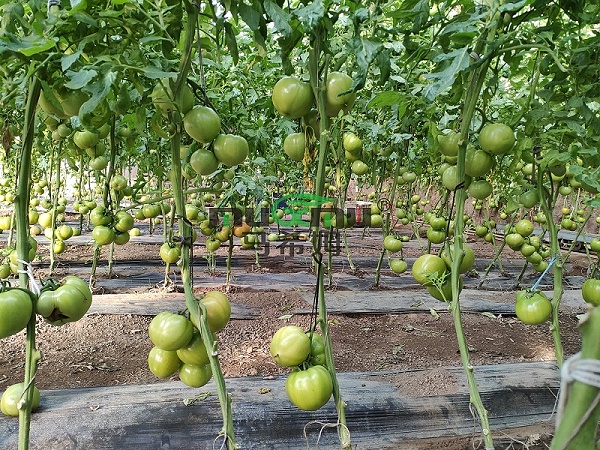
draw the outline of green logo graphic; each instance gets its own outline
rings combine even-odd
[[[320,212],[336,212],[336,208],[318,208],[320,207],[333,201],[333,199],[308,193],[296,193],[280,197],[272,206],[272,215],[275,221],[281,226],[302,226],[306,227],[319,225],[319,214],[312,214],[317,212],[317,207]],[[283,218],[279,218],[276,213],[278,209],[282,210],[284,214]]]

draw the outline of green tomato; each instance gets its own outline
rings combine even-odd
[[[408,265],[405,260],[404,260],[400,258],[395,258],[390,260],[389,264],[392,271],[396,274],[400,274],[404,273],[407,269]]]
[[[303,161],[304,157],[306,144],[305,133],[301,132],[302,133],[294,133],[290,134],[285,138],[283,146],[284,147],[284,151],[292,160],[300,162]]]
[[[211,332],[216,333],[225,327],[229,321],[231,314],[231,305],[226,295],[219,291],[210,291],[204,295],[200,301],[203,303],[207,311],[207,315],[208,325]],[[194,323],[196,328],[200,329],[199,325]]]
[[[352,107],[356,100],[356,94],[351,90],[353,81],[351,77],[343,73],[334,71],[335,72],[329,72],[326,81],[326,114],[331,117],[337,116],[340,111],[347,113]]]
[[[517,293],[516,298],[515,312],[518,318],[525,324],[541,324],[547,321],[550,317],[552,313],[552,305],[549,299],[540,291],[521,290]]]
[[[177,262],[181,256],[181,252],[180,248],[169,242],[166,242],[161,245],[159,252],[161,258],[165,263],[169,264],[173,264]]]
[[[333,390],[333,384],[328,369],[320,365],[310,367],[306,370],[298,370],[291,372],[286,381],[285,386],[288,397],[293,404],[301,410],[310,411],[314,411],[325,405],[331,397]]]
[[[16,334],[26,327],[31,317],[33,309],[33,303],[31,297],[25,291],[18,289],[10,289],[0,293],[0,339]]]
[[[191,340],[193,336],[193,326],[191,321],[184,316],[167,311],[163,311],[154,317],[150,323],[148,331],[150,339],[155,346],[163,350],[175,351],[187,345]]]
[[[176,351],[171,351],[163,350],[155,346],[149,352],[147,360],[150,371],[158,378],[166,378],[172,376],[179,369],[181,362]]]
[[[494,164],[494,157],[483,150],[472,147],[468,147],[465,156],[465,174],[473,178],[485,176],[490,171]]]
[[[184,128],[188,135],[198,142],[206,144],[211,142],[219,135],[221,126],[219,115],[211,108],[204,106],[200,106],[191,110],[185,114],[184,121]]]
[[[298,119],[308,114],[311,110],[314,100],[314,95],[310,84],[293,77],[284,77],[275,84],[273,89],[272,96],[273,105],[277,111],[285,117],[292,119]]]
[[[210,380],[212,376],[212,372],[210,364],[206,364],[202,366],[187,364],[184,363],[179,370],[179,377],[182,382],[188,386],[193,387],[201,387],[205,385]]]
[[[202,339],[201,334],[195,327],[194,329],[193,336],[189,343],[176,351],[179,359],[184,363],[198,366],[202,366],[210,363],[208,353]]]
[[[53,290],[44,290],[40,295],[36,303],[36,313],[43,317],[45,321],[55,326],[59,326],[70,322],[74,322],[80,319],[86,314],[90,307],[92,302],[92,294],[87,283],[77,276],[67,276],[62,282],[60,286]]]
[[[190,160],[190,164],[193,169],[197,174],[202,175],[209,175],[216,171],[218,167],[219,162],[214,153],[210,150],[201,148],[192,153]]]
[[[363,147],[362,141],[356,134],[352,133],[348,133],[344,135],[343,142],[343,146],[344,150],[353,154],[359,154]]]
[[[427,238],[431,243],[436,244],[440,244],[444,242],[446,238],[446,234],[444,230],[436,230],[429,226],[426,232]]]
[[[443,302],[448,302],[452,301],[452,288],[451,277],[447,277],[439,289],[436,285],[431,285],[425,286],[430,295],[436,299]],[[462,290],[463,286],[463,281],[462,277],[459,277],[459,294]]]
[[[417,258],[413,264],[411,271],[413,276],[418,283],[422,285],[427,285],[431,284],[431,278],[439,278],[443,276],[447,269],[446,264],[442,258],[438,256],[430,254],[424,254]]]
[[[92,225],[97,226],[101,225],[106,226],[112,223],[113,219],[113,215],[106,207],[102,206],[95,206],[90,212],[90,216],[89,218]]]
[[[491,123],[484,126],[479,135],[479,144],[483,150],[493,155],[502,155],[508,152],[514,145],[515,141],[514,132],[509,126],[502,123]]]
[[[18,404],[23,396],[24,388],[24,383],[20,383],[10,385],[2,395],[0,399],[0,411],[7,416],[19,417],[19,411]],[[39,407],[41,397],[39,389],[35,386],[33,386],[33,396],[31,410],[34,411]]]
[[[463,246],[464,256],[461,262],[459,269],[459,273],[463,274],[469,271],[472,267],[474,263],[475,258],[475,254],[471,246],[465,243]],[[442,251],[441,257],[444,261],[449,269],[451,268],[452,259],[454,255],[454,247],[452,243]]]
[[[278,365],[285,367],[292,367],[297,366],[304,362],[310,354],[311,348],[310,339],[300,327],[293,325],[289,325],[281,328],[274,334],[270,344],[270,354]]]
[[[596,279],[588,279],[583,283],[582,290],[582,296],[585,302],[597,307],[600,301],[600,280]]]
[[[369,165],[365,163],[359,159],[357,159],[352,162],[351,167],[351,172],[359,176],[369,173],[370,169]]]
[[[213,146],[214,154],[218,161],[229,167],[235,166],[242,163],[247,158],[249,151],[248,143],[244,137],[232,134],[220,134],[215,139]]]
[[[400,251],[402,249],[403,245],[402,241],[398,239],[393,235],[389,235],[384,238],[384,240],[383,244],[385,249],[393,253]]]
[[[315,332],[311,335],[310,331],[306,332],[310,339],[310,355],[309,364],[314,365],[326,365],[325,344],[323,336]]]
[[[510,233],[505,236],[505,241],[508,246],[513,250],[516,251],[520,250],[525,241],[524,237],[521,234],[517,233]]]
[[[126,211],[120,210],[115,213],[114,219],[115,217],[114,229],[120,232],[127,232],[132,229],[134,224],[134,220],[133,216]]]
[[[458,155],[459,146],[458,143],[460,139],[460,134],[452,130],[446,134],[442,134],[438,136],[439,149],[443,156],[447,156],[454,157]]]
[[[516,223],[515,226],[515,231],[519,234],[524,238],[529,236],[533,233],[534,229],[534,226],[532,222],[527,219],[522,219]]]
[[[93,228],[92,233],[92,237],[97,245],[101,246],[110,244],[114,242],[115,238],[115,233],[113,229],[107,226],[98,225]]]

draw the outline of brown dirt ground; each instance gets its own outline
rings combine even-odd
[[[152,345],[146,331],[152,317],[144,316],[91,314],[78,322],[55,328],[43,322],[38,323],[37,344],[43,356],[39,366],[36,383],[42,389],[159,382],[147,368],[146,357]],[[440,313],[439,318],[427,313],[377,315],[331,315],[329,319],[335,364],[338,371],[375,371],[432,368],[461,365],[453,325],[450,314]],[[306,308],[306,304],[294,291],[276,292],[262,292],[235,290],[229,293],[231,302],[258,307],[260,316],[252,320],[232,320],[218,336],[220,361],[225,377],[264,376],[286,373],[287,369],[276,366],[269,354],[270,338],[278,328],[285,324],[309,325],[310,318],[306,315],[289,315],[289,311],[301,307]],[[511,317],[488,318],[480,314],[464,314],[464,328],[470,347],[473,365],[512,362],[553,360],[554,356],[553,340],[548,325],[528,326]],[[25,336],[21,333],[3,340],[0,346],[0,390],[23,379]],[[452,391],[455,380],[444,376],[441,368],[434,380],[418,378],[404,387],[407,395],[435,395]],[[561,313],[560,321],[565,352],[567,356],[579,351],[580,339],[576,329],[577,319],[574,313]],[[157,259],[158,245],[129,244],[115,253],[116,259]],[[91,248],[69,246],[69,250],[59,257],[59,261],[84,260],[91,256]],[[473,448],[472,440],[451,439],[433,442],[431,448],[461,449]],[[522,448],[545,448],[547,430],[525,430],[526,438],[538,439],[541,444]],[[492,245],[474,243],[478,257],[492,257]],[[352,252],[356,256],[377,254],[377,248],[362,248]],[[575,272],[585,273],[585,262],[576,266]],[[412,256],[408,250],[403,256]],[[57,273],[63,272],[59,264]]]

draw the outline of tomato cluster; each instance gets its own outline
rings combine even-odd
[[[293,369],[287,378],[285,384],[287,396],[293,404],[300,409],[310,411],[318,410],[329,401],[333,391],[332,378],[326,366],[325,345],[323,337],[315,332],[310,330],[306,332],[300,327],[293,325],[281,327],[274,335],[270,344],[270,354],[278,365]]]
[[[0,340],[22,331],[31,319],[35,307],[35,312],[43,317],[45,321],[53,325],[58,326],[81,319],[90,308],[92,300],[92,295],[88,284],[79,277],[70,275],[66,277],[57,285],[52,279],[43,284],[41,294],[36,299],[34,293],[18,288],[11,288],[5,285],[0,290]],[[19,404],[24,390],[23,383],[18,383],[7,388],[0,399],[0,411],[4,414],[12,416],[19,416]],[[34,386],[32,411],[38,407],[40,400],[40,391]]]
[[[178,372],[180,380],[185,384],[191,387],[200,387],[206,384],[212,377],[212,371],[208,351],[202,338],[200,324],[196,324],[186,315],[164,311],[153,317],[148,330],[149,337],[154,346],[150,351],[148,357],[148,367],[153,374],[160,378],[167,378]],[[210,291],[200,299],[206,309],[209,331],[214,334],[222,329],[228,323],[231,313],[231,308],[228,298],[219,291]]]
[[[537,272],[542,272],[548,267],[548,263],[544,260],[550,256],[550,248],[543,243],[540,236],[533,234],[534,230],[534,226],[532,222],[527,219],[521,219],[512,227],[505,227],[505,243],[514,251],[520,251],[521,253]]]

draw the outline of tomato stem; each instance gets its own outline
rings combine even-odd
[[[16,251],[21,260],[29,262],[29,227],[28,212],[31,184],[31,157],[35,127],[35,114],[38,101],[41,91],[41,81],[35,76],[29,79],[30,83],[25,111],[25,119],[23,131],[23,146],[20,154],[19,171],[17,187],[17,194],[15,198],[15,211],[17,242]],[[34,390],[34,378],[39,358],[39,353],[36,348],[35,330],[36,324],[36,315],[34,307],[26,329],[26,350],[25,361],[24,386],[28,387],[24,396],[24,407],[19,410],[19,429],[18,450],[27,450],[29,446],[29,440],[31,417],[31,412]],[[21,288],[27,288],[29,283],[28,274],[20,270],[19,277],[19,284]],[[19,270],[24,268],[19,262]]]

